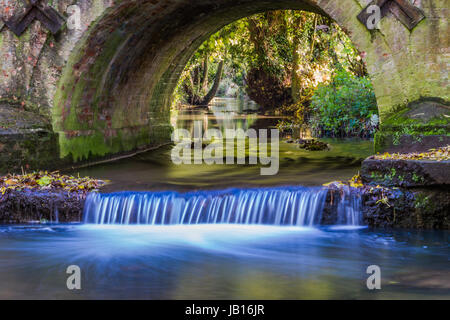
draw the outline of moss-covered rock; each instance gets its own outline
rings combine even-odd
[[[50,121],[44,117],[31,111],[27,111],[19,104],[15,105],[0,103],[0,173],[13,172],[19,172],[23,169],[28,170],[36,169],[44,167],[51,169],[57,165],[59,149],[58,140],[58,135],[53,132],[51,128]]]
[[[310,151],[318,151],[329,150],[329,148],[328,144],[315,139],[307,140],[300,139],[295,142],[299,144],[299,148],[304,149]]]
[[[369,184],[385,186],[414,187],[446,185],[450,185],[450,161],[416,160],[379,160],[371,157],[363,161],[361,171],[361,175],[365,183]]]
[[[380,228],[432,229],[441,229],[446,230],[450,229],[450,187],[437,187],[439,188],[416,189],[394,188],[377,188],[367,189],[363,194],[363,214],[365,223],[371,227]]]
[[[450,184],[445,184],[416,187],[399,187],[394,180],[389,180],[388,186],[377,184],[375,180],[370,183],[364,183],[363,177],[357,175],[347,182],[333,182],[326,185],[329,189],[322,220],[329,224],[333,224],[337,218],[336,214],[339,202],[335,200],[344,196],[349,195],[354,199],[358,199],[360,203],[358,207],[362,212],[362,224],[375,228],[394,228],[417,229],[450,229]]]
[[[433,148],[444,146],[450,144],[450,107],[448,102],[442,99],[436,98],[426,98],[415,101],[409,104],[392,115],[388,118],[383,120],[380,126],[380,131],[376,133],[374,143],[376,152],[386,151],[391,152],[406,152],[416,151],[421,152]]]

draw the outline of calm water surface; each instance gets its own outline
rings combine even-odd
[[[290,185],[317,186],[335,180],[349,179],[358,172],[362,160],[373,153],[373,141],[354,139],[341,140],[334,139],[322,139],[330,144],[332,150],[326,151],[308,151],[301,149],[295,144],[280,142],[280,170],[276,176],[260,176],[260,166],[242,165],[174,165],[171,160],[171,154],[172,146],[168,146],[127,159],[107,164],[76,170],[71,173],[111,180],[111,184],[105,188],[105,192],[127,190],[176,190],[185,191],[201,189],[222,189],[230,187],[248,187]],[[203,132],[212,128],[221,130],[230,129],[270,128],[275,126],[281,118],[276,116],[269,116],[259,115],[253,111],[259,107],[253,103],[230,99],[216,99],[210,110],[185,110],[176,112],[172,118],[172,125],[176,128],[182,128],[193,132],[195,127],[202,128]]]

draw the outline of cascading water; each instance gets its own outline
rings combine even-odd
[[[285,187],[281,188],[235,189],[220,191],[206,191],[186,193],[168,192],[124,192],[108,194],[93,193],[88,196],[84,211],[84,222],[98,224],[146,224],[150,225],[175,224],[253,224],[299,226],[311,226],[321,224],[323,210],[326,203],[328,190],[324,188]],[[359,225],[359,203],[357,199],[349,199],[350,195],[345,193],[338,204],[338,211],[345,211],[338,216],[339,224]],[[351,210],[350,214],[344,212]]]
[[[349,186],[342,186],[340,189],[341,196],[338,201],[337,210],[337,223],[340,224],[355,225],[359,225],[362,219],[361,216],[362,208],[361,195],[353,193]]]

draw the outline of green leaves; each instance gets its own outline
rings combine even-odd
[[[47,186],[51,183],[53,179],[50,177],[46,175],[42,177],[41,178],[36,180],[36,181],[39,185],[40,186]]]
[[[314,126],[319,127],[335,136],[348,136],[359,135],[365,131],[373,133],[377,127],[370,120],[372,116],[377,113],[377,107],[375,95],[369,80],[366,78],[358,78],[343,69],[337,71],[329,85],[320,85],[314,94],[311,105],[315,117]]]

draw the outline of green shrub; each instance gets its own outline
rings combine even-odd
[[[320,85],[313,95],[312,99],[311,108],[312,114],[310,122],[313,129],[321,135],[326,136],[340,137],[349,136],[372,136],[378,127],[377,105],[375,95],[370,80],[366,77],[357,78],[345,70],[341,69],[336,72],[331,82],[326,85]]]

